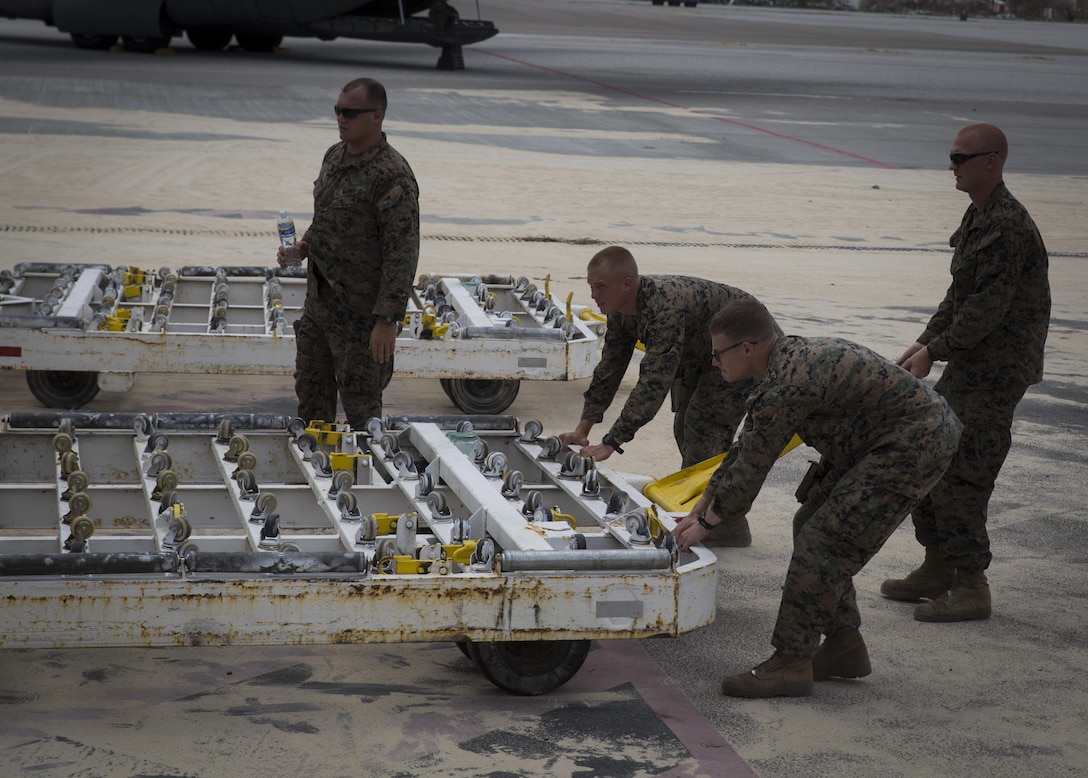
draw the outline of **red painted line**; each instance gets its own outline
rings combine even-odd
[[[618,688],[629,683],[659,719],[686,749],[701,770],[699,774],[708,778],[757,778],[755,772],[645,651],[637,640],[596,640],[597,649],[591,651],[583,668],[563,688],[564,694],[581,695]],[[675,773],[670,770],[662,775],[688,775],[683,766],[677,766]]]
[[[896,166],[844,150],[818,143],[751,124],[705,113],[699,110],[651,97],[599,81],[494,52],[473,47],[475,51],[534,69],[590,84],[611,91],[623,94],[644,101],[681,110],[752,131],[762,133],[779,139],[802,144],[844,156],[882,168],[895,169]]]
[[[0,346],[0,357],[21,357],[22,353],[21,347],[7,346]]]

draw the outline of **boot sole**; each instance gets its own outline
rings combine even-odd
[[[901,590],[896,589],[882,585],[880,591],[884,597],[900,601],[915,602],[923,600],[931,600],[936,599],[946,593],[948,589],[938,591],[930,589],[924,592]]]
[[[839,671],[833,670],[819,673],[814,670],[813,677],[814,681],[823,681],[830,680],[834,678],[845,679],[856,679],[868,676],[872,673],[872,668],[869,666],[863,669],[855,669],[844,671]]]
[[[814,692],[814,683],[804,682],[782,685],[772,691],[737,687],[731,687],[724,682],[721,687],[723,695],[751,699],[760,699],[783,696],[795,697],[802,696],[811,696]]]
[[[959,614],[946,614],[914,613],[915,620],[930,623],[952,623],[965,621],[986,620],[992,616],[989,611],[984,614],[979,613],[963,615]]]

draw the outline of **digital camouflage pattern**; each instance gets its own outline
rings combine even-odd
[[[402,318],[416,274],[419,254],[418,184],[407,161],[388,144],[383,133],[382,141],[362,154],[350,154],[342,141],[329,148],[314,186],[314,219],[303,238],[309,245],[307,294],[302,316],[295,324],[297,352],[295,378],[300,418],[334,420],[337,388],[350,425],[361,430],[367,418],[381,415],[381,393],[392,377],[393,364],[373,361],[369,348],[370,333],[378,317]]]
[[[944,386],[963,390],[1004,388],[1037,384],[1043,376],[1044,347],[1049,325],[1051,298],[1048,277],[1048,255],[1037,227],[1024,207],[1013,197],[1004,184],[999,184],[982,210],[970,205],[949,244],[954,250],[951,265],[952,282],[944,298],[918,341],[927,345],[931,358],[948,363],[941,380]]]
[[[711,317],[730,301],[752,297],[743,290],[700,278],[670,275],[641,275],[637,300],[638,314],[631,316],[617,312],[609,315],[602,354],[584,398],[582,418],[601,422],[621,383],[638,341],[646,347],[640,364],[638,380],[609,432],[624,442],[633,440],[638,430],[653,419],[671,391],[674,416],[674,434],[685,467],[718,455],[729,448],[744,412],[745,401],[756,382],[726,383],[711,360],[711,341],[707,326]]]
[[[955,452],[962,426],[943,398],[905,371],[869,349],[842,339],[780,337],[770,352],[767,375],[749,398],[745,425],[708,489],[715,511],[725,524],[746,515],[781,450],[796,432],[842,475],[796,536],[772,643],[781,652],[811,658],[822,634],[835,634],[860,625],[852,579],[882,546],[914,506],[941,476]]]
[[[934,546],[959,569],[969,574],[987,569],[992,558],[986,526],[989,499],[1011,444],[1011,427],[1015,409],[1029,385],[1041,382],[1051,306],[1047,253],[1038,229],[1024,207],[1000,183],[982,209],[970,205],[949,244],[954,248],[950,289],[918,341],[927,344],[931,358],[948,362],[935,387],[947,400],[964,425],[959,449],[943,478],[913,513],[917,539],[923,546]]]

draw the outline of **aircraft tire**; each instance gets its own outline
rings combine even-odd
[[[252,52],[261,52],[266,53],[272,51],[282,43],[283,36],[271,35],[261,35],[237,33],[235,36],[238,43],[245,51]]]
[[[72,33],[71,38],[73,42],[77,47],[90,50],[106,50],[113,46],[117,41],[118,35],[103,35]]]
[[[126,36],[122,36],[122,44],[126,50],[141,53],[153,53],[159,49],[168,47],[170,43],[170,36],[164,36],[144,37]]]
[[[206,51],[219,51],[225,48],[230,42],[233,36],[233,31],[217,28],[195,28],[186,30],[186,36],[195,48]]]

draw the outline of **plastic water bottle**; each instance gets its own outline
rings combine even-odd
[[[296,243],[296,231],[293,219],[287,216],[286,210],[280,210],[277,225],[278,232],[282,247],[293,247]]]

